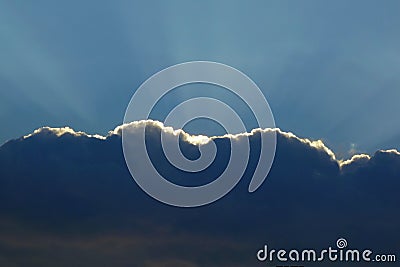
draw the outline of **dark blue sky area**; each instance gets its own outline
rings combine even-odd
[[[228,64],[244,72],[260,86],[271,105],[278,127],[304,137],[321,138],[336,151],[342,154],[357,152],[371,152],[380,148],[400,148],[400,125],[398,121],[400,93],[400,3],[396,1],[261,1],[257,2],[211,1],[111,1],[104,3],[97,1],[34,1],[30,2],[0,1],[0,123],[2,127],[0,143],[27,133],[41,126],[69,126],[92,133],[105,133],[122,122],[125,109],[136,88],[152,74],[170,65],[193,60],[209,60]]]

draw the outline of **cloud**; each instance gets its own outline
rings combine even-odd
[[[342,168],[351,167],[352,165],[367,164],[371,158],[372,157],[366,154],[359,154],[351,157],[351,159],[339,161],[340,167]]]
[[[122,129],[127,129],[130,131],[134,132],[145,127],[149,127],[156,128],[166,133],[174,136],[181,135],[182,139],[193,145],[199,145],[206,144],[212,140],[227,138],[230,139],[237,139],[243,137],[247,137],[261,133],[266,133],[272,131],[274,131],[283,138],[296,140],[310,147],[324,152],[341,165],[347,165],[362,158],[370,158],[370,156],[365,154],[360,154],[352,155],[352,158],[347,160],[339,159],[337,161],[335,153],[324,144],[322,140],[312,140],[305,138],[301,138],[290,132],[284,132],[278,128],[272,129],[253,129],[250,133],[228,134],[222,136],[218,136],[192,135],[185,132],[181,129],[174,129],[171,127],[165,126],[162,122],[151,120],[143,120],[117,126],[114,130],[109,131],[108,135],[104,136],[97,134],[92,135],[81,131],[76,131],[69,127],[54,128],[50,127],[42,127],[35,130],[31,133],[22,137],[25,139],[37,135],[42,136],[47,134],[59,137],[66,134],[69,134],[75,137],[82,137],[95,138],[105,140],[109,137],[115,135],[122,136]],[[390,150],[379,150],[382,152],[395,153],[400,154],[395,148]]]
[[[41,128],[34,130],[34,132],[29,134],[25,136],[23,136],[23,140],[31,137],[35,135],[54,135],[58,137],[62,136],[66,134],[69,134],[75,137],[80,137],[85,136],[85,137],[102,139],[103,140],[107,138],[105,137],[97,134],[91,135],[81,131],[76,131],[69,127],[54,128],[50,127],[41,127]]]
[[[338,237],[346,237],[352,247],[369,247],[375,250],[391,252],[398,247],[400,216],[398,210],[400,182],[400,153],[396,150],[381,150],[372,155],[355,155],[349,160],[338,160],[330,149],[320,140],[314,141],[275,129],[256,129],[249,133],[209,137],[198,137],[167,127],[157,121],[142,121],[116,127],[105,136],[95,136],[67,128],[41,128],[24,137],[10,141],[0,147],[0,263],[9,266],[67,266],[83,264],[87,266],[109,265],[158,266],[178,265],[185,266],[258,266],[254,254],[265,243],[275,247],[320,247],[333,246]],[[133,133],[148,126],[149,152],[160,171],[177,184],[197,185],[213,181],[223,170],[229,158],[229,141],[240,142],[246,138],[250,140],[250,160],[241,180],[235,188],[221,200],[204,207],[189,209],[176,208],[161,204],[144,193],[132,179],[126,167],[121,147],[121,132],[124,127]],[[181,135],[183,153],[190,158],[196,158],[200,146],[214,140],[219,150],[214,163],[196,175],[174,169],[168,162],[160,149],[160,135],[163,130],[170,137]],[[258,160],[260,136],[272,132],[277,133],[277,149],[274,163],[270,173],[260,188],[250,195],[247,189]]]

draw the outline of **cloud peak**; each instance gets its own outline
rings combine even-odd
[[[105,140],[109,137],[114,135],[121,136],[123,129],[134,130],[144,127],[153,127],[171,135],[181,135],[182,140],[194,145],[202,145],[206,144],[212,140],[222,139],[226,138],[231,139],[235,139],[253,136],[260,133],[267,133],[273,131],[278,135],[289,140],[295,140],[309,147],[325,153],[334,160],[338,162],[339,166],[342,167],[349,165],[355,162],[370,160],[372,156],[365,154],[358,154],[354,155],[349,159],[337,159],[335,153],[327,146],[326,146],[322,140],[311,140],[307,138],[299,137],[291,132],[285,132],[278,128],[270,129],[272,128],[264,129],[258,128],[254,129],[250,132],[235,134],[227,134],[220,136],[193,135],[188,133],[181,129],[173,129],[172,127],[166,126],[161,122],[152,120],[141,120],[117,126],[114,130],[109,131],[107,135],[91,134],[81,131],[76,131],[68,126],[59,128],[55,127],[42,127],[35,130],[33,132],[22,137],[22,139],[27,139],[39,135],[43,136],[50,135],[57,137],[60,137],[66,135],[70,135],[76,137],[82,137],[93,138],[101,140]],[[389,150],[381,150],[377,152],[400,155],[400,152],[394,149]]]
[[[44,126],[46,127],[41,127],[35,130],[31,133],[22,137],[23,139],[27,139],[33,137],[31,136],[40,135],[53,135],[57,137],[60,137],[67,134],[77,137],[82,137],[95,138],[105,140],[107,136],[104,136],[97,134],[92,135],[81,131],[76,131],[73,129],[67,126],[63,127],[52,127]]]

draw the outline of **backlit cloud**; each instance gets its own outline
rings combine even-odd
[[[66,127],[62,128],[43,127],[24,137],[10,141],[0,147],[0,264],[7,266],[75,266],[81,264],[88,266],[229,266],[256,266],[255,253],[263,243],[286,248],[332,245],[340,237],[346,237],[352,246],[370,247],[376,250],[391,252],[398,247],[400,216],[398,210],[400,183],[400,153],[396,150],[381,150],[372,155],[360,154],[346,160],[337,160],[332,151],[320,140],[314,141],[275,129],[255,129],[250,133],[208,137],[198,137],[173,129],[155,121],[141,121],[117,127],[106,136],[95,136]],[[252,150],[247,168],[241,180],[233,190],[220,200],[204,207],[191,209],[174,208],[160,203],[143,192],[133,180],[125,165],[121,143],[121,133],[123,126],[134,133],[148,126],[150,156],[160,172],[173,182],[184,185],[200,185],[210,182],[222,172],[229,156],[226,144],[231,140],[237,142],[249,138]],[[182,150],[190,159],[198,153],[196,147],[212,140],[218,144],[218,155],[208,169],[196,174],[176,170],[166,160],[159,146],[159,138],[162,131],[171,137],[181,135],[183,141]],[[258,190],[250,194],[247,190],[254,168],[258,162],[257,149],[260,135],[272,132],[277,132],[277,151],[271,172]]]

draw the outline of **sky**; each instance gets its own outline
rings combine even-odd
[[[350,248],[369,248],[382,253],[396,253],[400,238],[398,206],[400,179],[400,126],[398,122],[400,91],[400,22],[398,1],[111,1],[0,1],[0,221],[0,266],[11,266],[125,266],[131,264],[142,266],[254,266],[256,252],[265,243],[275,248],[334,247],[339,237],[348,239]],[[248,191],[254,171],[259,162],[261,137],[274,131],[257,130],[253,134],[215,138],[219,154],[209,167],[197,173],[190,173],[173,166],[161,149],[160,133],[166,131],[167,144],[177,136],[160,124],[149,121],[120,127],[129,102],[136,89],[153,74],[171,65],[194,60],[207,60],[227,64],[247,74],[260,88],[267,99],[275,117],[277,144],[274,162],[265,182],[252,195]],[[131,127],[136,135],[145,124],[148,129],[146,143],[153,165],[166,179],[179,185],[199,185],[219,178],[231,161],[228,143],[242,144],[249,140],[250,152],[244,173],[235,188],[218,201],[203,207],[188,209],[164,205],[144,192],[128,170],[121,143],[121,129]],[[178,103],[194,96],[210,95],[231,104],[242,112],[245,120],[252,120],[243,103],[233,96],[208,85],[184,85],[159,102],[151,116],[161,117]],[[221,130],[218,125],[201,120],[186,129],[191,133],[213,134]],[[178,144],[190,160],[198,157],[201,151],[188,138]],[[61,126],[68,126],[78,131],[105,136],[90,136]],[[133,147],[142,141],[132,141]]]
[[[250,3],[246,1],[114,1],[107,2],[93,1],[38,1],[32,2],[0,1],[0,122],[1,126],[0,143],[24,135],[41,126],[67,126],[87,132],[104,134],[122,123],[125,110],[133,93],[150,76],[168,66],[192,60],[210,60],[230,65],[245,73],[256,82],[268,100],[275,117],[277,127],[304,137],[322,140],[337,153],[345,157],[352,153],[365,152],[371,153],[378,149],[400,148],[400,126],[398,122],[400,91],[400,34],[399,1],[255,1]]]

